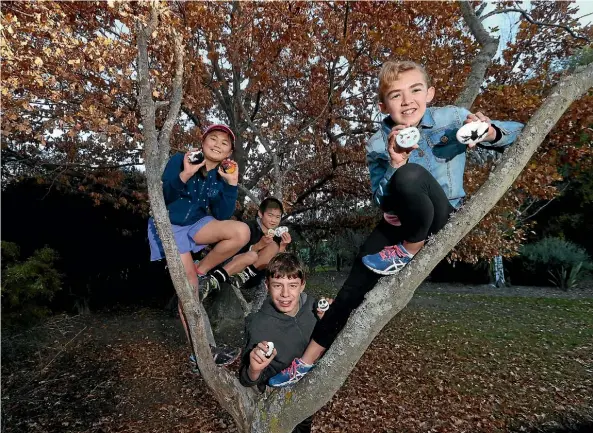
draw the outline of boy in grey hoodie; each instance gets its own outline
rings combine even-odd
[[[268,379],[291,365],[294,359],[301,356],[308,344],[315,325],[324,313],[317,308],[317,301],[303,292],[305,287],[305,277],[302,264],[296,255],[289,253],[280,253],[270,261],[266,270],[266,284],[269,295],[260,310],[246,319],[246,339],[247,343],[240,370],[240,383],[246,387],[257,386],[262,393],[265,389]],[[312,416],[298,424],[292,433],[309,433],[311,430]],[[266,356],[271,346],[269,342],[273,343],[272,353]]]

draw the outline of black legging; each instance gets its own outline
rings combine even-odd
[[[385,197],[383,209],[397,214],[402,224],[401,226],[393,226],[382,219],[361,247],[348,277],[330,308],[316,326],[311,338],[323,347],[328,348],[345,325],[352,311],[361,304],[367,292],[373,288],[381,276],[369,270],[362,262],[362,257],[379,252],[386,246],[395,245],[403,241],[418,242],[439,231],[446,223],[450,215],[454,210],[440,185],[426,169],[416,164],[408,163],[395,172],[389,183],[390,196]]]

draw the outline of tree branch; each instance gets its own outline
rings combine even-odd
[[[239,183],[238,186],[239,189],[244,192],[247,197],[256,205],[259,205],[260,200],[251,192],[252,191],[243,185],[244,184]]]
[[[184,57],[183,37],[173,29],[175,69],[175,75],[172,84],[173,87],[170,106],[165,122],[164,122],[158,137],[159,155],[161,158],[161,163],[163,170],[169,155],[170,147],[170,138],[172,130],[178,119],[182,98],[183,77],[184,67],[183,63]]]
[[[511,12],[519,13],[530,23],[538,26],[542,26],[560,28],[567,32],[576,39],[581,39],[587,42],[592,42],[589,38],[576,34],[568,25],[557,24],[534,20],[525,10],[518,8],[510,8],[508,9],[502,9],[491,11],[480,18],[481,22],[482,21],[489,17],[499,14],[506,13],[513,13]]]
[[[496,53],[497,52],[499,40],[491,37],[482,24],[482,23],[475,13],[472,4],[465,0],[461,0],[459,5],[462,15],[472,34],[476,39],[482,49],[472,61],[470,74],[467,79],[462,91],[456,101],[455,104],[469,110],[478,95],[486,74],[487,69]]]

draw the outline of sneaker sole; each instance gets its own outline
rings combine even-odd
[[[363,263],[368,269],[377,274],[383,275],[385,276],[394,275],[401,271],[404,268],[402,267],[401,269],[393,271],[381,271],[373,268],[363,262]]]

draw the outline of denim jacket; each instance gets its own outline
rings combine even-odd
[[[419,148],[411,152],[408,162],[419,164],[428,170],[440,184],[453,207],[459,207],[465,194],[463,187],[463,177],[466,159],[466,145],[458,142],[456,138],[456,132],[463,124],[470,112],[464,108],[453,106],[428,108],[418,126],[420,134]],[[388,115],[381,123],[381,128],[371,137],[366,146],[367,162],[370,173],[374,204],[382,208],[383,198],[389,195],[389,181],[397,169],[390,166],[390,158],[387,148],[388,141],[387,137],[395,124]],[[513,143],[523,128],[523,124],[511,121],[492,121],[493,126],[498,130],[496,142],[481,143],[480,147],[491,148],[503,148]]]
[[[168,209],[171,223],[175,225],[184,226],[191,225],[207,215],[209,209],[213,217],[219,220],[229,220],[233,214],[238,194],[238,187],[227,184],[220,176],[217,169],[211,169],[204,177],[199,171],[184,184],[179,176],[183,168],[184,153],[176,153],[168,162],[162,176],[164,198]]]

